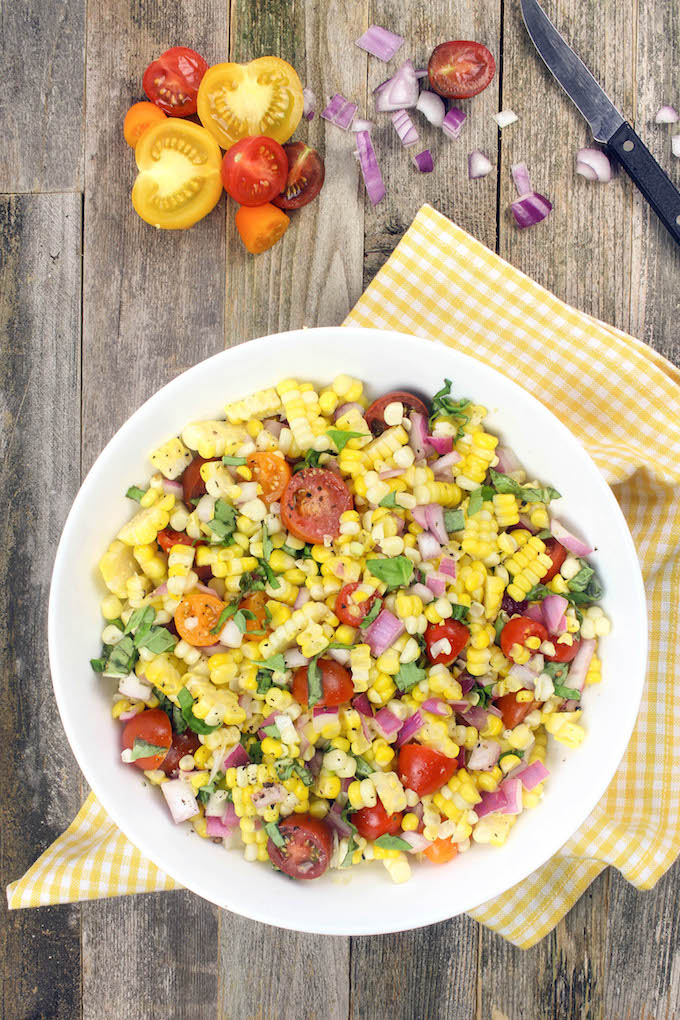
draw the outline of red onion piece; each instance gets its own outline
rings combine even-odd
[[[284,659],[286,668],[291,669],[299,668],[308,664],[309,659],[303,655],[301,651],[297,648],[291,648],[284,652]]]
[[[476,804],[474,808],[478,818],[482,818],[489,814],[501,811],[507,804],[507,799],[502,788],[492,792],[481,792],[482,799],[480,803]]]
[[[179,499],[183,499],[183,487],[181,482],[164,478],[162,484],[163,491],[168,494],[172,494]]]
[[[395,747],[399,747],[413,737],[422,726],[425,721],[420,710],[417,710],[414,714],[405,721],[400,728],[395,743]]]
[[[612,174],[611,169],[611,164],[607,156],[603,151],[593,148],[581,148],[576,154],[576,168],[577,172],[591,180],[596,180],[602,182],[610,182]]]
[[[520,814],[523,808],[522,799],[522,784],[518,778],[508,777],[501,783],[499,788],[503,793],[506,799],[506,804],[499,810],[503,814]]]
[[[250,764],[250,758],[244,747],[239,743],[234,746],[226,755],[223,762],[223,770],[233,767],[237,767],[243,765]]]
[[[199,814],[199,806],[190,783],[182,779],[174,779],[161,784],[161,789],[175,824],[179,824]]]
[[[444,510],[442,505],[437,503],[432,503],[425,506],[427,524],[428,528],[441,544],[445,544],[449,541],[444,521]]]
[[[479,150],[473,150],[468,157],[468,176],[470,180],[479,179],[485,177],[491,172],[493,165],[487,156]]]
[[[354,44],[382,61],[387,62],[393,57],[404,43],[404,37],[395,34],[377,25],[372,25]]]
[[[274,784],[252,793],[251,799],[256,808],[265,808],[281,802],[287,797],[287,790],[280,784]]]
[[[411,60],[407,60],[390,79],[376,89],[376,107],[379,112],[392,112],[402,109],[409,109],[415,107],[419,96],[418,80]]]
[[[319,732],[331,721],[337,718],[338,714],[338,708],[329,708],[324,706],[322,707],[314,707],[313,712],[312,726],[315,731]]]
[[[320,114],[321,118],[328,120],[332,122],[340,111],[348,102],[341,94],[335,94],[326,107]]]
[[[133,718],[139,713],[132,709],[121,713],[117,718],[121,721],[128,721]]]
[[[410,848],[407,852],[414,853],[422,852],[432,845],[431,841],[425,838],[423,834],[416,831],[408,831],[398,833],[400,839],[409,844]]]
[[[311,121],[314,117],[317,106],[317,101],[316,96],[313,91],[308,85],[303,88],[303,98],[304,102],[303,111],[303,118],[309,121]]]
[[[197,649],[203,654],[209,656],[216,654],[223,654],[230,650],[224,645],[218,643],[210,646],[202,646]]]
[[[543,616],[542,607],[540,603],[528,606],[521,615],[525,616],[539,623],[543,624]]]
[[[389,611],[383,608],[376,618],[364,631],[364,641],[370,646],[372,655],[377,658],[391,646],[404,631],[404,624]]]
[[[334,413],[334,421],[336,421],[351,411],[356,411],[363,416],[364,409],[358,402],[348,402],[339,406]]]
[[[467,725],[475,727],[478,731],[485,728],[487,721],[487,712],[479,706],[468,706],[465,711],[456,711],[460,717]]]
[[[238,818],[235,825],[227,825],[219,816],[206,816],[206,833],[208,837],[215,838],[225,838],[229,836],[234,832],[238,825]]]
[[[426,531],[418,534],[417,538],[418,548],[423,561],[434,559],[441,554],[441,547],[434,535]],[[427,585],[431,587],[428,574]],[[435,594],[444,594],[441,591]]]
[[[526,790],[530,791],[550,776],[549,770],[538,760],[530,764],[519,766],[511,772],[509,778],[518,778]]]
[[[365,693],[362,693],[353,698],[352,705],[359,713],[370,718],[373,718],[373,710],[370,701]]]
[[[379,734],[383,739],[388,740],[399,732],[404,724],[401,719],[394,715],[388,708],[384,707],[374,717],[374,724]]]
[[[438,459],[430,464],[435,475],[448,475],[453,476],[453,466],[461,460],[461,454],[454,450]]]
[[[387,480],[401,475],[405,469],[397,468],[395,469],[390,469],[383,471],[379,473],[379,478],[382,480]]]
[[[426,417],[419,412],[413,411],[409,416],[412,425],[409,435],[409,445],[413,451],[416,461],[424,460],[426,455],[426,450],[425,443],[428,435],[427,428],[428,423]]]
[[[150,593],[150,597],[153,597],[168,594],[167,582],[163,582],[161,585],[156,588]]]
[[[453,558],[446,556],[442,556],[439,565],[439,572],[448,576],[454,579],[457,577],[457,563]]]
[[[349,130],[358,108],[357,105],[348,101],[338,114],[336,116],[334,120],[335,125],[345,130]]]
[[[348,837],[352,831],[348,823],[344,821],[340,814],[332,810],[325,816],[324,821],[333,829],[337,832],[338,836],[342,839]]]
[[[508,474],[521,469],[521,465],[515,453],[511,448],[504,446],[498,446],[495,451],[498,459],[497,470],[501,473]]]
[[[371,202],[375,207],[385,196],[386,192],[382,176],[379,168],[369,132],[357,132],[357,149],[367,193]]]
[[[265,419],[263,422],[264,429],[278,439],[284,426],[282,422],[275,419]]]
[[[437,598],[445,595],[447,578],[435,571],[427,574],[426,577],[426,584]]]
[[[565,548],[577,556],[588,556],[594,551],[593,548],[567,530],[558,519],[552,518],[550,522],[550,531],[554,538]]]
[[[468,768],[477,771],[489,771],[494,768],[498,761],[500,755],[501,747],[500,742],[483,739],[478,741],[472,750],[468,762]]]
[[[582,639],[579,649],[571,664],[567,678],[569,687],[576,690],[583,691],[586,676],[597,645],[596,639]]]
[[[445,104],[441,97],[433,92],[425,90],[420,93],[416,105],[416,109],[423,114],[430,123],[437,127],[441,128],[445,118],[446,112]]]
[[[434,596],[431,590],[425,585],[418,582],[409,589],[410,594],[418,596],[424,604],[428,604],[434,601]]]
[[[442,129],[444,134],[453,139],[457,139],[461,133],[462,127],[467,117],[463,111],[455,107],[451,107],[444,119],[442,123]]]
[[[309,590],[305,587],[300,587],[294,605],[294,609],[297,610],[301,608],[310,600],[311,594]]]
[[[404,148],[408,148],[418,142],[419,136],[416,128],[407,111],[404,109],[395,111],[391,115],[391,119]]]
[[[527,689],[534,689],[536,678],[536,673],[527,666],[529,665],[514,663],[511,667],[508,675],[513,677]]]
[[[676,123],[680,120],[680,116],[675,108],[669,105],[663,105],[658,111],[655,118],[655,122],[658,124],[665,123]]]
[[[552,204],[546,197],[534,192],[514,201],[511,205],[511,210],[520,229],[524,229],[535,225],[547,217],[552,210]]]
[[[427,68],[420,69],[415,69],[416,79],[421,79],[428,76],[428,72]]]
[[[423,702],[421,707],[425,710],[430,712],[435,715],[443,717],[447,717],[451,715],[452,711],[451,707],[446,704],[441,698],[428,698]]]
[[[521,198],[532,193],[532,189],[529,172],[526,163],[521,162],[516,164],[511,165],[511,172],[519,197]]]
[[[518,119],[517,115],[511,110],[505,110],[493,115],[493,117],[500,130],[516,122]]]
[[[564,631],[559,629],[564,617],[564,614],[569,604],[565,598],[559,595],[549,595],[543,600],[542,605],[543,621],[550,635],[556,635]]]
[[[430,436],[426,436],[424,442],[428,445],[432,446],[435,451],[440,455],[444,455],[453,451],[453,437],[449,436],[438,437]]]

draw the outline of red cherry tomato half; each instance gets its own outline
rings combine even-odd
[[[427,655],[430,663],[448,665],[456,659],[465,646],[470,636],[469,629],[460,622],[449,618],[440,624],[430,624],[427,628],[424,635],[427,648]],[[439,652],[435,657],[432,653],[432,646],[443,640],[448,640],[451,650]]]
[[[255,206],[266,204],[281,193],[286,183],[288,172],[288,162],[283,148],[276,140],[263,135],[252,137],[246,137],[237,142],[224,154],[221,170],[222,182],[227,193],[240,205]]]
[[[395,835],[401,830],[402,812],[394,812],[388,815],[380,800],[378,800],[374,807],[365,807],[352,813],[351,820],[356,826],[359,835],[368,840],[374,840],[384,834]]]
[[[201,745],[197,734],[190,730],[187,730],[183,733],[173,733],[171,746],[166,756],[159,767],[166,775],[169,775],[178,769],[181,758],[188,754],[192,754]]]
[[[351,597],[359,586],[359,582],[353,582],[343,587],[337,595],[335,605],[335,612],[342,624],[357,628],[369,612],[377,597],[377,593],[374,593],[361,602],[355,602]]]
[[[517,693],[511,693],[502,696],[494,701],[494,705],[501,711],[503,724],[506,729],[512,729],[524,721],[526,717],[536,706],[536,702],[532,701],[524,702],[517,702]]]
[[[460,99],[472,97],[483,91],[490,83],[493,78],[496,66],[494,58],[488,49],[480,43],[464,40],[457,40],[439,44],[433,51],[428,64],[428,75],[432,88],[443,97]]]
[[[177,544],[191,546],[206,545],[207,541],[200,539],[192,539],[189,535],[184,532],[179,532],[166,528],[159,532],[157,536],[157,541],[164,552],[169,552],[172,547]]]
[[[323,694],[320,700],[316,702],[315,707],[336,707],[349,701],[354,693],[354,687],[350,673],[343,666],[331,659],[318,659],[317,664],[321,674],[321,681]],[[308,667],[304,666],[296,670],[293,680],[292,689],[293,696],[300,705],[307,705],[308,699]]]
[[[388,428],[384,420],[384,412],[389,403],[402,402],[406,411],[413,410],[427,417],[429,414],[429,410],[425,403],[416,395],[406,391],[391,391],[373,402],[368,408],[364,414],[365,421],[374,436],[378,436]]]
[[[281,502],[281,514],[284,525],[294,536],[303,541],[314,543],[323,543],[325,536],[338,537],[340,533],[340,516],[353,508],[352,496],[339,475],[330,470],[318,468],[310,468],[296,472],[286,487]]]
[[[556,576],[567,556],[567,550],[554,538],[550,538],[545,541],[545,551],[552,561],[552,565],[541,579],[541,584],[546,584]]]
[[[206,459],[196,456],[192,461],[185,469],[182,475],[181,480],[184,492],[184,501],[191,509],[191,500],[199,498],[206,493],[206,485],[200,474],[200,469],[202,465],[210,461],[220,460],[216,458]]]
[[[325,177],[325,168],[323,160],[317,151],[299,140],[283,146],[288,162],[288,174],[281,194],[271,200],[272,204],[284,210],[300,208],[312,201],[319,193],[323,185]]]
[[[329,865],[332,848],[332,841],[330,829],[324,822],[307,814],[293,814],[283,819],[279,824],[279,831],[285,842],[280,848],[270,838],[267,844],[267,851],[270,859],[274,865],[290,877],[302,879],[314,879],[323,874]]]
[[[548,639],[555,646],[555,655],[545,655],[546,659],[553,662],[564,663],[571,662],[575,657],[578,652],[581,643],[579,639],[574,639],[571,645],[564,643],[559,643],[556,638],[551,637]],[[569,686],[567,682],[566,686]]]
[[[197,112],[196,100],[199,85],[208,68],[206,61],[195,51],[186,47],[172,47],[146,67],[143,77],[143,87],[147,97],[168,115],[178,117],[184,117]]]
[[[511,651],[514,645],[517,644],[523,647],[528,637],[538,637],[541,642],[547,640],[548,636],[547,630],[542,624],[527,617],[522,616],[511,619],[504,627],[500,636],[501,649],[506,656],[514,661]]]
[[[405,788],[413,789],[420,797],[437,791],[451,778],[458,766],[458,759],[449,757],[431,747],[426,747],[416,743],[403,745],[399,753],[398,764],[398,773]]]
[[[163,753],[139,758],[132,763],[142,770],[149,770],[158,769],[163,762],[172,743],[172,729],[170,721],[166,713],[160,709],[150,709],[142,712],[127,722],[122,733],[122,748],[127,749],[132,749],[136,738],[145,741],[149,744],[164,748]]]

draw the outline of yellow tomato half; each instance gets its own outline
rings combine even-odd
[[[292,66],[276,56],[264,56],[246,64],[222,63],[209,68],[202,80],[198,91],[197,110],[201,122],[224,149],[228,149],[240,139],[251,136],[266,135],[281,143],[289,139],[300,122],[304,104],[300,79]]]
[[[223,190],[220,172],[222,157],[219,147],[210,133],[200,126],[184,119],[169,118],[145,131],[136,146],[135,157],[139,172],[132,189],[132,203],[139,216],[149,224],[164,229],[182,229],[190,227],[210,212],[218,202]]]

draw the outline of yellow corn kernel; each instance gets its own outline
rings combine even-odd
[[[594,653],[591,660],[585,679],[585,684],[588,685],[596,684],[601,682],[601,662],[596,653]]]
[[[244,428],[224,421],[212,420],[191,423],[184,428],[182,435],[182,440],[189,449],[196,450],[201,457],[208,459],[225,455],[234,456],[237,451],[247,440],[247,434]]]
[[[419,819],[417,815],[411,812],[409,812],[403,816],[402,823],[402,827],[403,831],[416,831],[419,824]]]

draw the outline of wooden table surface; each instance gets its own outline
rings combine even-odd
[[[57,715],[48,672],[45,611],[54,549],[81,477],[112,434],[150,394],[181,371],[226,346],[287,328],[340,323],[426,200],[517,266],[575,306],[637,335],[666,355],[679,361],[680,256],[628,179],[592,185],[574,174],[574,151],[588,141],[587,127],[547,74],[526,37],[516,0],[287,0],[188,0],[176,4],[122,0],[7,0],[2,9],[3,90],[0,171],[2,254],[1,330],[3,544],[0,559],[0,745],[3,753],[1,883],[17,878],[71,821],[86,791]],[[145,1018],[425,1018],[670,1018],[680,1016],[678,865],[651,892],[637,893],[616,872],[605,872],[549,938],[523,953],[463,916],[416,932],[372,938],[327,938],[280,931],[219,910],[185,891],[11,913],[2,916],[3,1018],[138,1020]],[[466,106],[471,114],[459,142],[450,142],[428,129],[437,169],[430,177],[416,174],[389,125],[380,128],[378,151],[389,195],[374,211],[366,201],[352,155],[352,138],[315,118],[307,135],[326,155],[327,183],[320,199],[297,216],[283,242],[257,259],[244,253],[225,202],[190,232],[156,232],[136,217],[128,200],[135,164],[121,133],[123,113],[141,94],[141,73],[150,59],[175,43],[192,45],[211,63],[275,53],[291,61],[322,98],[339,91],[371,110],[370,92],[385,75],[385,67],[352,44],[372,21],[406,35],[404,54],[422,66],[436,42],[458,37],[482,40],[496,54],[499,71],[490,88]],[[545,0],[546,8],[666,168],[680,181],[680,164],[670,156],[670,130],[652,123],[661,103],[679,102],[677,71],[680,6],[663,0]],[[518,232],[505,212],[513,192],[509,166],[526,159],[536,187],[555,202],[551,218],[533,230]],[[498,168],[483,181],[467,181],[467,153],[475,147],[488,153]],[[521,119],[500,136],[490,114],[509,106]]]

